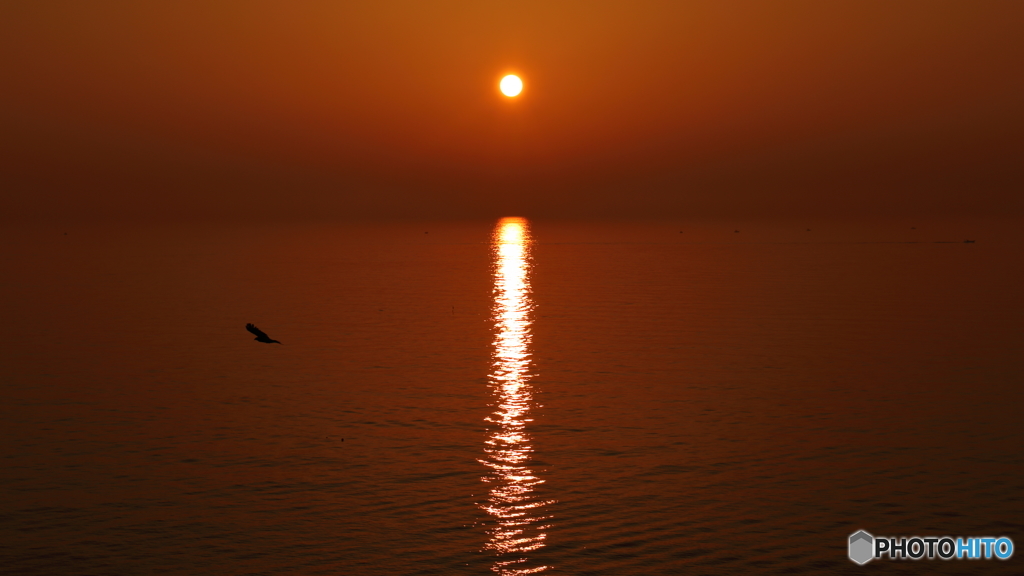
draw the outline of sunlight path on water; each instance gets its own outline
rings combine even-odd
[[[490,485],[487,500],[478,504],[494,521],[488,523],[486,550],[496,554],[491,570],[502,575],[517,575],[539,573],[552,567],[545,565],[533,565],[527,555],[545,546],[550,517],[545,511],[554,501],[540,499],[534,492],[536,486],[544,482],[529,466],[533,451],[527,425],[533,401],[529,370],[531,361],[531,315],[533,304],[530,295],[530,240],[527,220],[520,218],[503,218],[497,225],[493,238],[494,264],[494,283],[492,317],[495,328],[492,369],[489,378],[495,410],[487,417],[490,431],[484,450],[486,456],[479,461],[491,470],[482,480]]]

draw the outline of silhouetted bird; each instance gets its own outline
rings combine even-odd
[[[276,343],[281,344],[279,341],[271,339],[268,335],[259,329],[252,323],[246,324],[246,329],[257,337],[253,339],[259,342],[266,343]]]

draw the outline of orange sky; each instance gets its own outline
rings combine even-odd
[[[875,214],[1024,213],[1024,112],[1024,2],[864,1],[834,2],[504,2],[261,2],[8,1],[0,5],[0,210],[7,219],[46,217],[302,218],[495,216],[514,213],[538,217],[644,216],[668,217]],[[497,81],[511,71],[527,82],[523,96],[511,101],[498,94]]]

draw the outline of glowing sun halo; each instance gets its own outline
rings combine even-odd
[[[505,96],[512,97],[519,95],[523,88],[523,82],[517,75],[507,75],[501,79],[499,86],[501,91]]]

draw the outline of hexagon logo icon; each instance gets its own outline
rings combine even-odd
[[[863,565],[872,559],[873,555],[873,536],[862,529],[849,536],[849,542],[848,555],[851,560],[859,565]]]

